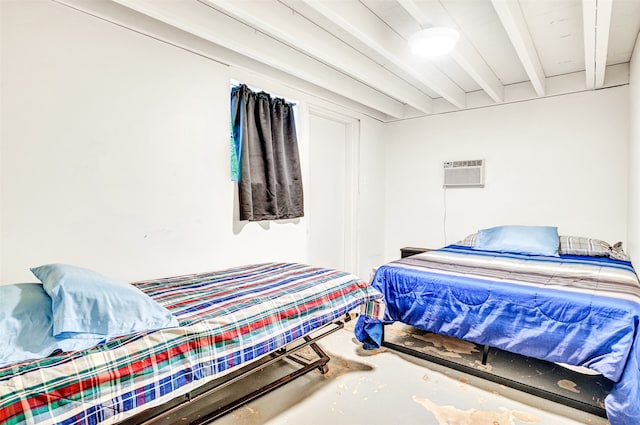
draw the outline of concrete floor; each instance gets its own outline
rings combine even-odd
[[[546,425],[609,424],[606,419],[551,402],[478,378],[384,348],[373,351],[364,351],[354,338],[351,329],[344,329],[326,337],[319,344],[331,357],[328,374],[323,375],[315,370],[291,383],[240,408],[216,421],[216,425],[242,424],[293,425],[358,425],[394,424],[447,425],[510,425],[531,424]]]

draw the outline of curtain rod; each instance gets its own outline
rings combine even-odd
[[[292,106],[297,106],[297,102],[291,100],[284,96],[277,95],[273,95],[269,92],[265,90],[250,86],[244,83],[235,83],[231,82],[230,85],[231,88],[236,88],[240,86],[240,85],[244,85],[254,92],[258,93],[261,92],[265,93],[272,97],[279,98],[285,101]]]

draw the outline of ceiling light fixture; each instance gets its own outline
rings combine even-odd
[[[451,51],[454,47],[459,38],[459,33],[454,29],[446,27],[433,27],[421,30],[409,38],[409,46],[414,54],[421,57],[430,58],[441,56]]]

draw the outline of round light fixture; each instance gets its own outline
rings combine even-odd
[[[454,47],[459,38],[459,34],[455,29],[444,27],[432,27],[420,31],[409,38],[409,45],[413,53],[418,56],[427,58],[431,58],[443,55],[451,51]]]

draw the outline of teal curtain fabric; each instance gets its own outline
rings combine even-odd
[[[266,92],[254,92],[245,85],[239,85],[231,90],[231,160],[232,180],[238,182],[240,220],[256,221],[297,218],[304,216],[303,190],[293,105],[280,98],[273,98]]]
[[[235,182],[240,182],[240,167],[241,145],[238,138],[236,138],[234,128],[233,121],[233,117],[231,120],[230,145],[231,175],[231,180]]]

